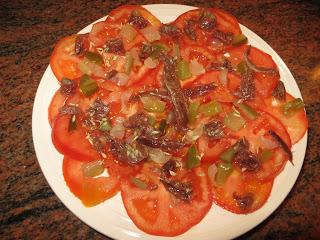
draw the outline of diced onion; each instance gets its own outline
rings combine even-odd
[[[197,76],[202,74],[205,73],[205,70],[202,64],[199,63],[196,59],[192,59],[189,66],[190,68],[190,70],[193,76]]]
[[[160,40],[161,36],[159,32],[156,28],[157,27],[151,26],[149,26],[141,30],[142,33],[146,39],[150,42],[151,42],[155,41]]]
[[[110,131],[110,136],[114,137],[115,138],[122,139],[124,137],[125,133],[125,129],[123,125],[121,124],[117,124],[113,126]]]
[[[262,147],[268,149],[273,149],[277,147],[278,147],[278,143],[274,141],[271,139],[267,138],[263,136],[260,136],[259,139],[260,142]]]
[[[94,75],[94,76],[102,78],[106,78],[107,72],[100,66],[88,60],[82,60],[78,65],[79,68],[82,73],[90,75]]]
[[[84,176],[89,177],[94,177],[99,175],[103,173],[104,171],[104,161],[102,160],[98,160],[96,161],[85,163],[82,167],[82,169]]]
[[[144,64],[147,68],[151,69],[156,68],[159,63],[157,60],[154,60],[150,57],[149,57],[144,60]]]
[[[213,164],[209,166],[208,169],[208,176],[211,182],[214,183],[215,181],[215,176],[217,172],[217,168],[215,164]]]
[[[203,129],[204,129],[202,124],[200,125],[196,128],[192,130],[188,130],[188,131],[185,136],[185,139],[189,142],[195,142],[203,133]]]
[[[159,149],[155,148],[150,148],[149,152],[148,152],[150,160],[154,162],[162,165],[163,164],[170,160],[172,156],[170,154],[163,151]]]
[[[124,73],[119,72],[119,73],[116,74],[111,80],[117,84],[119,86],[124,86],[128,83],[129,77],[129,76]]]
[[[131,54],[133,58],[133,65],[136,66],[141,66],[142,64],[139,57],[138,50],[136,47],[134,49],[133,47],[130,51]]]
[[[220,71],[219,75],[219,79],[221,83],[223,86],[227,86],[228,82],[228,78],[227,77],[228,73],[228,69],[224,69]]]
[[[128,24],[126,24],[121,28],[120,35],[123,39],[128,41],[129,42],[133,40],[137,36],[137,32],[132,25],[131,25],[127,23]]]

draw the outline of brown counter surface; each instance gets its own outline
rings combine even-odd
[[[83,223],[64,206],[52,191],[45,179],[38,164],[33,145],[31,127],[31,118],[34,99],[39,82],[49,62],[49,58],[56,41],[63,36],[75,33],[92,22],[104,16],[112,9],[127,2],[123,1],[31,1],[13,1],[0,1],[0,184],[0,239],[108,239]],[[320,8],[316,1],[216,1],[192,0],[194,1],[160,1],[156,3],[174,3],[209,7],[214,6],[222,8],[236,16],[240,22],[262,37],[277,52],[287,65],[297,81],[305,102],[309,123],[308,145],[304,164],[300,175],[294,187],[286,199],[274,213],[258,226],[238,239],[320,239],[320,130]],[[132,4],[143,4],[153,3],[157,1],[128,1]]]

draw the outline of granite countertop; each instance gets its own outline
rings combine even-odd
[[[108,239],[83,223],[64,206],[49,187],[40,169],[34,150],[31,129],[31,118],[34,99],[39,82],[49,62],[49,58],[56,41],[63,36],[78,32],[83,27],[107,14],[112,9],[128,1],[65,1],[21,1],[0,1],[0,166],[0,239]],[[184,1],[160,1],[164,3],[177,3],[198,6],[214,6],[222,8],[235,15],[241,23],[255,32],[268,42],[281,57],[290,69],[300,88],[305,102],[309,123],[308,147],[302,171],[294,187],[286,199],[274,213],[258,226],[244,235],[239,239],[320,239],[320,167],[319,162],[320,132],[320,8],[316,1],[257,1],[253,0],[241,1],[208,1],[202,0]],[[129,1],[132,4],[147,4],[153,1]]]

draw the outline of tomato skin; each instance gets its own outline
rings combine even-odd
[[[52,141],[56,149],[62,154],[67,155],[80,161],[90,161],[93,159],[99,159],[100,157],[98,153],[92,146],[86,138],[86,131],[81,125],[81,117],[76,115],[77,129],[69,132],[68,130],[70,118],[73,116],[69,115],[58,115],[53,124],[52,131]]]
[[[52,54],[50,58],[50,65],[53,72],[56,77],[59,81],[61,81],[63,77],[70,79],[74,79],[79,77],[83,74],[82,73],[78,67],[78,63],[81,61],[80,57],[74,55],[75,43],[77,35],[72,35],[63,38],[59,40],[55,46]]]
[[[50,126],[52,127],[54,121],[56,117],[59,113],[59,109],[64,105],[67,98],[67,97],[62,94],[59,88],[54,95],[49,106],[48,113],[48,118]]]
[[[286,93],[286,99],[285,101],[281,101],[277,100],[273,97],[268,97],[270,98],[265,99],[266,107],[267,105],[266,111],[273,115],[282,122],[287,131],[290,136],[290,137],[292,144],[294,144],[298,142],[305,134],[308,128],[308,121],[305,110],[303,109],[300,110],[291,116],[287,117],[282,113],[281,106],[285,103],[293,100],[295,98],[288,93]]]
[[[173,200],[173,198],[170,194],[160,182],[157,182],[158,188],[154,190],[143,190],[135,186],[128,180],[121,184],[121,194],[125,208],[128,214],[137,227],[147,233],[162,236],[176,236],[183,233],[199,222],[204,217],[211,207],[212,201],[211,191],[209,189],[209,181],[202,168],[197,168],[193,174],[188,175],[188,178],[192,183],[194,191],[194,197],[189,204],[177,199]],[[152,172],[152,166],[146,164],[141,172],[146,176],[156,178],[155,173]]]
[[[94,177],[87,177],[83,175],[82,167],[85,163],[72,158],[66,155],[63,160],[63,175],[67,185],[72,193],[81,200],[83,204],[87,207],[91,207],[96,205],[114,196],[120,189],[119,184],[118,178],[111,176],[107,177],[103,176],[92,178]]]
[[[236,171],[233,171],[226,181],[223,186],[220,187],[215,185],[214,182],[212,185],[213,201],[218,205],[227,210],[237,214],[247,214],[255,211],[263,206],[269,197],[272,189],[273,184],[273,180],[263,183],[261,183],[255,179],[243,179],[240,172]],[[235,193],[240,196],[249,193],[253,196],[254,201],[253,201],[252,205],[244,209],[239,207],[233,195]]]

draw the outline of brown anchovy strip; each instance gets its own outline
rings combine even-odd
[[[176,197],[186,202],[190,202],[192,199],[192,192],[193,192],[191,183],[185,183],[174,180],[168,179],[160,179],[160,180],[164,185],[167,190]]]
[[[242,196],[238,195],[235,191],[233,194],[233,197],[240,209],[245,210],[251,207],[254,201],[253,196],[253,194],[252,193],[248,193]]]
[[[212,32],[212,36],[213,38],[218,40],[227,45],[231,45],[233,38],[233,34],[231,33],[226,33],[216,29]]]
[[[66,96],[70,96],[74,94],[77,87],[77,83],[76,85],[75,81],[65,78],[63,78],[61,82],[61,86],[59,90],[62,95]]]
[[[204,130],[205,132],[208,137],[214,139],[219,139],[223,137],[224,136],[223,127],[223,123],[219,120],[215,120],[215,119],[210,122],[206,124],[205,123]]]
[[[161,28],[160,27],[160,32],[163,34],[167,35],[176,40],[178,40],[181,36],[182,34],[181,29],[171,24],[163,24]]]
[[[199,97],[204,95],[211,91],[213,91],[217,86],[217,85],[213,83],[208,83],[210,84],[205,84],[196,86],[189,88],[183,89],[183,92],[186,97],[194,98],[195,97]]]
[[[164,86],[165,86],[171,99],[171,101],[174,107],[174,111],[175,117],[177,123],[177,127],[178,129],[183,131],[187,129],[188,118],[187,113],[188,106],[187,105],[188,101],[185,96],[182,89],[176,73],[176,64],[177,66],[175,59],[166,55],[162,52],[160,52],[159,56],[162,61],[164,62],[163,79]]]
[[[249,45],[249,46],[245,52],[243,56],[244,60],[249,68],[254,71],[257,72],[273,75],[279,75],[279,73],[277,69],[273,69],[261,67],[256,66],[254,63],[252,63],[248,57],[248,56],[250,53],[251,49],[251,45]]]
[[[183,29],[188,38],[194,41],[196,40],[196,33],[195,31],[196,21],[192,19],[188,19],[190,20],[186,20],[184,24]]]
[[[216,18],[212,13],[207,11],[208,10],[202,10],[202,12],[200,14],[199,23],[199,27],[202,29],[206,31],[210,31],[214,29],[216,27],[217,23]]]
[[[108,52],[113,53],[119,54],[124,53],[124,49],[122,40],[119,38],[115,38],[117,39],[112,39],[107,41],[106,44],[106,46],[108,50]]]
[[[273,91],[272,94],[275,98],[279,100],[284,101],[286,97],[286,92],[284,84],[282,81],[279,81],[277,85]]]
[[[239,93],[236,93],[241,99],[246,100],[253,100],[255,97],[256,90],[255,85],[253,78],[253,73],[250,69],[245,73],[241,75],[241,79]]]
[[[133,11],[128,21],[129,23],[133,25],[139,29],[143,29],[143,28],[147,27],[148,23],[148,21],[142,16],[138,13],[137,13],[134,11]]]
[[[75,41],[75,54],[78,55],[82,55],[85,51],[84,46],[84,42],[85,40],[88,36],[88,34],[78,34]]]
[[[139,137],[137,140],[139,143],[150,147],[164,149],[162,150],[169,151],[175,151],[179,150],[185,146],[186,144],[183,142],[179,141],[175,141],[167,139],[158,139],[143,137]]]
[[[292,153],[289,147],[288,146],[277,133],[272,130],[269,130],[268,132],[270,135],[279,145],[285,152],[288,156],[289,157],[289,161],[293,164],[293,158]]]
[[[81,112],[80,108],[74,105],[64,105],[66,106],[62,106],[59,110],[59,114],[63,115],[67,115],[67,114],[71,115],[75,115],[81,113]]]

